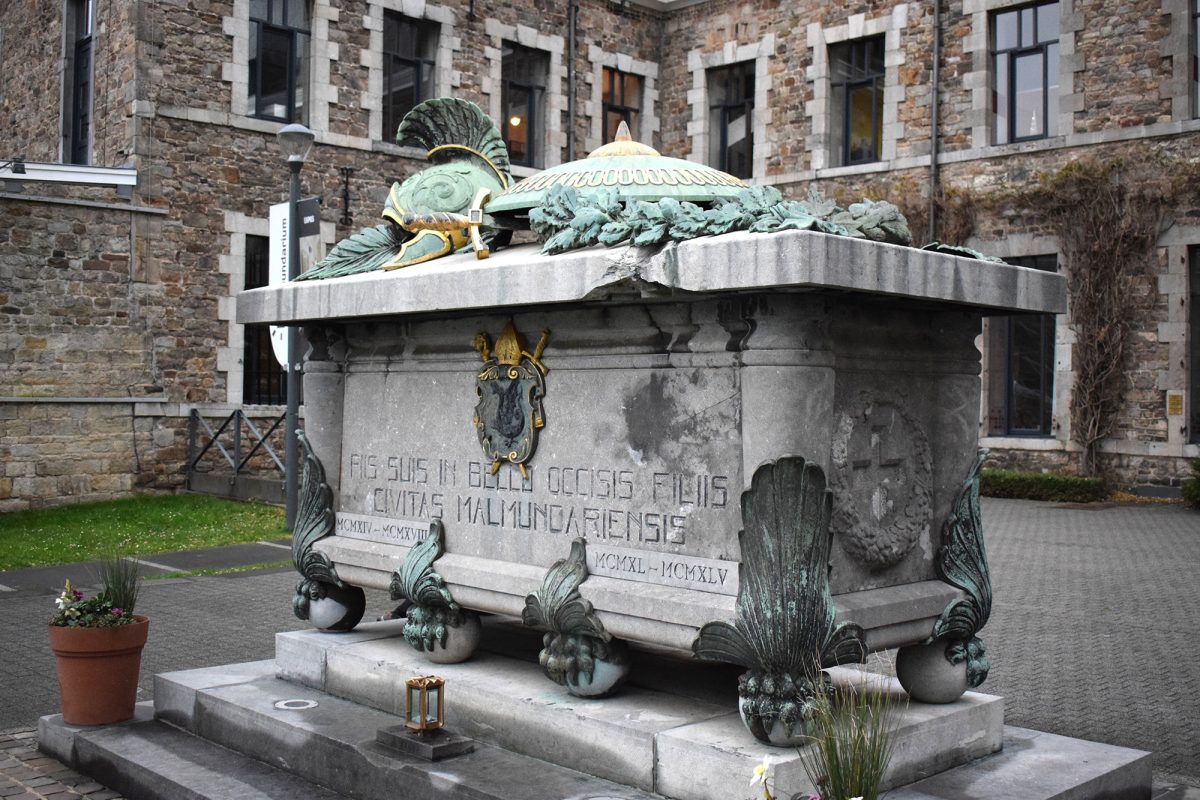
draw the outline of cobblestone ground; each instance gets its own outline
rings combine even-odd
[[[7,800],[35,800],[39,798],[51,798],[55,800],[70,800],[75,797],[90,800],[125,800],[116,793],[38,752],[35,731],[26,729],[0,734],[0,798]]]
[[[1006,697],[1006,723],[1152,751],[1158,780],[1200,785],[1200,608],[1200,514],[1177,506],[1060,507],[1052,504],[984,499],[983,511],[996,597],[992,618],[983,633],[993,670],[982,690]],[[290,572],[147,582],[139,609],[152,618],[150,639],[144,655],[140,698],[149,699],[153,673],[272,657],[274,632],[306,627],[292,616],[290,607],[295,578]],[[0,734],[0,799],[49,796],[14,776],[37,770],[30,729],[39,715],[58,712],[56,677],[44,626],[52,607],[52,595],[19,592],[0,594],[0,731],[22,728],[17,739]],[[35,778],[61,784],[68,798],[74,776],[51,760]],[[369,593],[368,619],[389,609],[382,593]]]
[[[983,516],[995,591],[994,613],[983,633],[993,671],[981,690],[1006,697],[1007,723],[1059,734],[1152,751],[1155,769],[1200,786],[1200,533],[1200,513],[1180,506],[1061,507],[1047,503],[984,499]]]

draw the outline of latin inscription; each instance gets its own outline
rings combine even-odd
[[[738,591],[738,564],[734,562],[677,555],[653,554],[645,551],[588,544],[587,555],[589,572],[594,575],[708,591],[721,594],[736,596]]]
[[[335,516],[335,533],[340,536],[405,546],[411,546],[425,539],[430,529],[429,522],[425,520],[392,518],[343,512],[338,512]]]
[[[338,514],[338,534],[365,537],[366,520],[375,520],[369,538],[401,544],[411,543],[375,537],[408,535],[400,529],[410,521],[437,518],[463,525],[497,529],[513,534],[529,532],[587,538],[590,552],[604,552],[609,561],[599,564],[595,574],[736,595],[736,563],[663,553],[686,544],[708,512],[721,512],[733,502],[730,477],[719,474],[694,474],[603,466],[529,464],[524,478],[518,470],[505,467],[493,474],[490,462],[429,458],[421,456],[354,451],[346,454],[343,475],[363,501],[354,506],[367,514]],[[645,562],[610,560],[622,548],[645,557]],[[390,533],[377,526],[386,524],[401,526]]]

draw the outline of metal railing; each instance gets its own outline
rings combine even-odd
[[[270,421],[270,425],[264,432],[239,408],[223,420],[215,430],[197,409],[193,409],[190,414],[189,425],[187,471],[189,475],[198,469],[202,458],[211,451],[219,453],[233,470],[233,476],[238,476],[254,456],[261,451],[267,455],[281,475],[285,472],[285,466],[268,439],[284,423],[286,414],[281,414],[277,417],[260,418],[260,424]],[[242,452],[244,438],[243,429],[253,436],[253,444],[243,457]],[[228,448],[220,440],[228,431]],[[245,441],[250,442],[250,438],[246,436]],[[201,443],[202,437],[208,440]]]

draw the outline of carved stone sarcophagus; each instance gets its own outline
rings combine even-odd
[[[596,649],[614,650],[613,639],[698,652],[697,635],[709,622],[746,619],[737,595],[748,579],[742,496],[761,466],[795,455],[820,471],[828,490],[828,586],[838,623],[853,623],[857,644],[870,650],[927,642],[947,607],[967,595],[939,574],[938,558],[954,507],[977,460],[980,321],[988,313],[1060,311],[1065,299],[1062,278],[1023,268],[809,232],[734,234],[650,249],[590,250],[550,257],[529,246],[503,250],[484,262],[464,253],[406,269],[248,292],[238,299],[241,321],[303,324],[312,348],[305,366],[305,429],[332,489],[335,522],[310,545],[343,584],[387,590],[414,602],[440,636],[472,612],[523,616],[561,638],[542,655],[569,670],[590,665]],[[439,543],[423,548],[438,585],[423,597],[396,587],[392,577],[438,519]],[[787,566],[760,559],[754,570],[784,570],[770,579],[754,578],[759,591],[787,592]],[[561,610],[527,612],[527,598],[540,591],[542,601],[558,593]],[[552,587],[547,575],[557,563],[563,577]],[[564,566],[578,540],[577,567]],[[844,641],[839,658],[856,657]],[[580,629],[563,631],[560,617]],[[429,641],[427,628],[412,641]]]

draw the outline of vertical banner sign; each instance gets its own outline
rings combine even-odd
[[[269,224],[269,253],[268,286],[277,288],[288,281],[288,238],[289,204],[285,202],[270,207]],[[287,327],[270,325],[270,336],[273,352],[279,364],[286,370],[288,369],[288,346]]]
[[[289,204],[285,202],[271,206],[269,218],[268,286],[277,287],[289,281],[288,259],[289,255],[288,238]],[[316,197],[301,200],[298,205],[300,248],[300,267],[297,273],[301,273],[322,257],[318,252],[319,239],[310,239],[320,233],[319,203]],[[279,364],[286,370],[288,366],[287,353],[287,327],[271,325],[270,330],[272,349]]]

